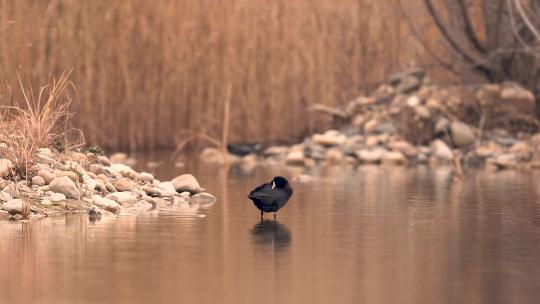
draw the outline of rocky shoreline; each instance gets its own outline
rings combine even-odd
[[[433,85],[422,69],[415,68],[395,75],[368,96],[360,96],[341,108],[328,108],[319,104],[313,109],[333,119],[334,129],[308,136],[300,143],[294,145],[271,146],[264,149],[253,149],[250,154],[240,156],[229,154],[228,159],[230,163],[248,168],[260,163],[283,164],[293,166],[310,167],[320,164],[348,164],[415,165],[419,164],[455,166],[459,170],[463,167],[484,167],[496,169],[540,169],[540,124],[535,115],[535,97],[531,92],[514,83],[474,85]],[[223,157],[217,149],[207,148],[200,155],[203,161],[211,163],[224,163]]]
[[[156,209],[189,205],[209,206],[216,202],[216,198],[200,186],[196,178],[190,174],[182,174],[169,181],[159,181],[151,173],[137,172],[128,165],[114,162],[120,157],[107,157],[102,155],[72,151],[66,152],[55,152],[48,148],[40,148],[35,155],[35,162],[28,171],[28,178],[17,181],[16,167],[9,159],[0,159],[0,215],[0,219],[22,220],[74,213],[88,214],[92,220],[115,214],[134,213]]]

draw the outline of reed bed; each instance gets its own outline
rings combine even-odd
[[[305,109],[314,103],[336,106],[375,86],[390,73],[421,61],[424,52],[415,42],[391,1],[347,0],[277,0],[273,1],[251,0],[76,1],[72,0],[30,1],[0,1],[0,76],[4,89],[0,96],[0,103],[8,107],[21,98],[15,90],[20,78],[31,83],[40,83],[73,68],[71,81],[76,84],[77,94],[69,107],[75,114],[72,127],[83,130],[88,143],[116,149],[138,150],[143,149],[173,148],[184,139],[185,131],[204,133],[217,138],[221,137],[225,95],[230,85],[230,132],[228,140],[232,142],[292,141],[326,125]]]

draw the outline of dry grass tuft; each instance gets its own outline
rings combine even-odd
[[[14,166],[12,174],[13,179],[26,179],[30,177],[32,167],[35,163],[36,150],[40,148],[53,148],[59,150],[68,149],[83,142],[82,134],[69,127],[69,121],[71,117],[70,106],[73,98],[67,92],[68,87],[74,88],[69,80],[70,72],[65,72],[57,79],[53,79],[50,84],[41,87],[37,92],[37,97],[30,85],[27,89],[19,78],[20,89],[23,97],[23,101],[10,106],[1,106],[2,112],[0,116],[0,157],[11,160]]]

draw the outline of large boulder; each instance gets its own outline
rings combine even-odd
[[[7,212],[12,215],[18,214],[22,214],[23,205],[23,201],[20,199],[14,199],[7,202],[2,205],[1,210],[3,210]]]
[[[180,193],[181,192],[187,191],[191,193],[196,193],[203,192],[204,190],[199,184],[195,177],[191,174],[185,174],[178,176],[171,181],[176,191]]]
[[[56,177],[49,185],[49,188],[51,191],[64,194],[67,198],[76,199],[80,199],[80,194],[78,189],[74,182],[68,177],[66,176]]]

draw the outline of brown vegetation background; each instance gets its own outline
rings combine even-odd
[[[129,150],[174,147],[183,137],[182,130],[220,134],[226,89],[232,86],[230,140],[234,142],[287,141],[300,138],[318,125],[306,109],[314,102],[332,106],[342,104],[373,87],[393,72],[423,61],[424,54],[392,1],[346,0],[285,0],[265,1],[261,0],[91,1],[59,0],[53,1],[0,1],[0,76],[3,85],[0,100],[3,104],[12,104],[20,98],[19,78],[35,87],[72,68],[71,78],[77,93],[72,104],[75,115],[74,125],[84,131],[88,143]]]

